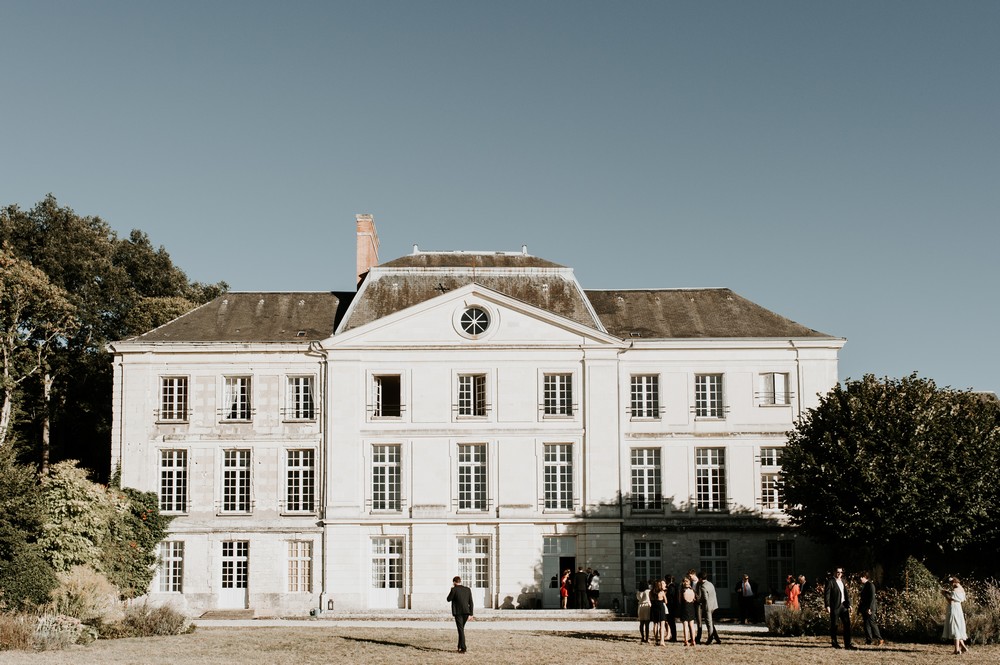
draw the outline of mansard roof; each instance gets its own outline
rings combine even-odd
[[[385,268],[546,268],[566,268],[566,267],[523,252],[480,252],[458,251],[434,252],[416,251],[412,254],[404,256],[382,264],[378,267]]]
[[[727,288],[704,288],[698,289],[599,290],[587,290],[586,294],[608,332],[622,338],[676,339],[681,338],[830,338],[830,336],[806,327],[745,299]]]
[[[330,337],[354,295],[352,292],[231,292],[223,295],[166,324],[132,339],[138,342],[306,342]]]

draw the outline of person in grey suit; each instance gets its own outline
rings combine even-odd
[[[463,653],[467,651],[465,636],[465,626],[467,621],[474,618],[474,610],[472,593],[468,587],[462,585],[460,576],[454,576],[453,581],[453,586],[448,595],[447,601],[451,603],[453,615],[455,619],[458,635],[458,652]]]
[[[718,608],[717,593],[708,573],[703,570],[698,573],[697,601],[698,627],[695,642],[700,644],[702,633],[702,626],[703,620],[707,628],[706,645],[710,645],[713,641],[717,644],[721,644],[714,622],[714,613]]]

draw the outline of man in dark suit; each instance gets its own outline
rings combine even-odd
[[[734,588],[734,592],[737,597],[739,613],[739,621],[744,624],[752,623],[755,619],[755,610],[758,588],[755,581],[751,581],[749,575],[744,573],[741,580]]]
[[[843,578],[843,569],[838,567],[831,578],[827,582],[825,590],[825,606],[830,615],[831,634],[832,646],[836,648],[840,648],[837,637],[837,625],[838,619],[843,626],[845,649],[857,649],[851,641],[850,595],[846,584]]]
[[[867,645],[874,643],[879,646],[885,645],[875,618],[875,613],[878,608],[875,585],[871,580],[871,574],[866,571],[861,574],[860,579],[862,586],[860,592],[858,611],[862,615]]]
[[[447,600],[452,606],[452,613],[455,619],[458,635],[458,652],[463,653],[467,652],[465,636],[465,625],[467,621],[474,618],[474,608],[471,590],[462,584],[460,576],[454,576],[453,581],[453,586],[448,595]]]
[[[573,585],[576,607],[578,609],[590,608],[589,598],[587,594],[588,584],[588,573],[581,565],[573,578]]]

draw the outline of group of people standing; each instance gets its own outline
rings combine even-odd
[[[718,607],[716,590],[706,571],[698,572],[692,569],[678,582],[670,575],[662,579],[649,581],[644,588],[637,589],[638,613],[641,642],[664,646],[667,641],[677,642],[677,622],[681,624],[684,647],[701,644],[703,623],[707,628],[705,644],[721,644],[714,622],[714,614]]]
[[[599,603],[600,589],[600,575],[598,571],[591,568],[585,568],[580,566],[575,574],[569,569],[563,570],[560,581],[560,605],[563,610],[571,607],[569,599],[574,598],[573,606],[577,609],[596,609]]]

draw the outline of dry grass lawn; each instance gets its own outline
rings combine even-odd
[[[100,641],[89,646],[49,652],[0,652],[0,665],[135,665],[305,665],[329,663],[485,663],[493,664],[620,663],[631,665],[657,662],[675,664],[739,663],[769,665],[792,663],[799,665],[833,663],[837,665],[958,662],[975,663],[1000,663],[1000,645],[974,646],[960,658],[950,655],[951,647],[943,643],[934,645],[890,644],[880,649],[862,646],[859,651],[832,650],[826,640],[815,638],[779,638],[758,634],[733,635],[720,646],[701,646],[687,649],[678,644],[658,647],[638,643],[637,635],[607,632],[561,632],[482,630],[472,623],[467,630],[469,654],[454,654],[455,636],[454,630],[432,629],[326,628],[201,628],[186,636]]]

